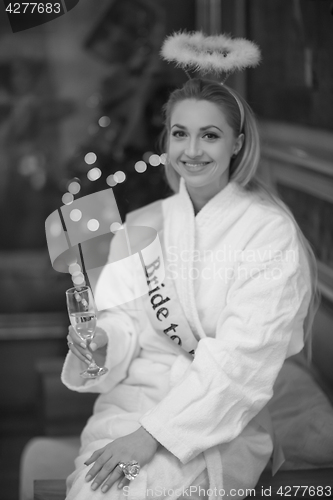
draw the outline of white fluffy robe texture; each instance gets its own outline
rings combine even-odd
[[[192,330],[199,342],[193,362],[176,344],[165,337],[156,336],[143,311],[118,309],[116,313],[109,311],[102,313],[99,323],[109,334],[106,364],[110,372],[99,380],[85,382],[79,377],[80,363],[70,352],[63,366],[62,381],[71,389],[79,391],[98,391],[102,393],[96,402],[94,414],[89,420],[83,432],[81,452],[76,462],[76,470],[68,480],[68,500],[92,500],[106,497],[99,491],[93,493],[84,479],[87,470],[83,463],[94,451],[112,440],[132,432],[141,425],[162,444],[152,461],[144,467],[131,486],[129,498],[145,498],[146,488],[156,489],[162,486],[175,490],[188,487],[207,468],[211,488],[249,488],[254,487],[271,454],[272,444],[270,438],[253,419],[271,398],[273,384],[285,358],[300,351],[303,346],[303,324],[310,298],[310,280],[306,260],[300,249],[293,223],[276,208],[267,206],[254,195],[248,193],[232,182],[212,199],[195,217],[191,201],[182,179],[179,193],[162,201],[165,246],[169,271],[172,275],[179,299]],[[116,294],[120,288],[133,286],[133,273],[130,269],[120,276],[102,274],[98,293]],[[115,486],[109,492],[111,499],[125,498]],[[167,492],[159,498],[178,498]],[[146,213],[146,221],[149,226],[149,207]]]

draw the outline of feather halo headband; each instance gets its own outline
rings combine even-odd
[[[254,67],[259,63],[261,58],[259,49],[257,45],[250,41],[242,38],[232,38],[222,34],[221,35],[207,36],[200,32],[179,32],[173,34],[166,38],[161,49],[161,54],[164,59],[170,62],[175,62],[177,66],[185,70],[191,69],[199,71],[203,74],[208,73],[215,73],[217,74],[226,73],[226,76],[237,70],[242,70],[247,67]]]

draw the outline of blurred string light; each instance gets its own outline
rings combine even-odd
[[[160,161],[160,156],[156,154],[152,154],[149,158],[149,164],[152,166],[159,166],[161,162]]]
[[[100,225],[98,220],[96,219],[90,219],[87,223],[87,227],[91,232],[97,231]]]
[[[153,166],[165,165],[167,160],[167,154],[162,152],[161,156],[150,151],[148,151],[143,154],[143,160],[139,160],[134,164],[134,168],[137,173],[144,173],[147,169],[147,163]],[[75,179],[68,184],[68,191],[62,197],[63,204],[68,205],[74,202],[74,194],[78,194],[81,189],[80,183]],[[111,174],[106,178],[106,182],[110,187],[114,187],[119,183],[123,183],[126,179],[126,174],[122,171],[118,171],[113,174]],[[102,172],[100,168],[94,167],[87,172],[87,178],[91,181],[95,181],[102,176]],[[94,164],[97,160],[97,155],[93,152],[88,152],[84,157],[84,161],[89,165]],[[107,127],[111,122],[110,117],[104,116],[99,119],[98,123],[102,127]],[[87,225],[89,230],[94,231],[98,230],[99,224],[97,220],[90,220]],[[82,215],[80,211],[75,209],[71,212],[70,216],[73,221],[77,221],[81,219]],[[113,231],[111,228],[112,224],[109,229]]]
[[[146,171],[147,169],[147,165],[145,161],[141,160],[136,162],[134,167],[135,169],[138,173],[142,173]]]
[[[75,286],[76,285],[84,285],[85,282],[84,275],[81,273],[75,276],[72,276],[72,280]]]
[[[78,209],[73,209],[70,213],[70,219],[75,222],[79,221],[82,217],[82,212]]]
[[[73,263],[69,265],[68,270],[71,275],[72,280],[74,285],[81,285],[85,283],[85,279],[80,266],[78,263]]]
[[[162,153],[161,155],[156,154],[150,151],[148,151],[143,154],[143,160],[146,164],[150,164],[152,166],[159,166],[160,164],[165,165],[167,157],[166,153]],[[135,168],[139,173],[143,172],[141,170],[141,164],[139,164],[139,170],[137,170],[136,166],[135,167]],[[135,165],[138,163],[139,163],[138,161]]]
[[[91,165],[95,163],[97,159],[97,155],[93,152],[90,152],[85,155],[84,160],[88,165]]]
[[[74,197],[72,193],[66,192],[62,197],[62,201],[65,205],[69,205],[70,204],[74,201]]]
[[[114,187],[117,183],[117,182],[114,178],[113,174],[109,175],[106,179],[106,183],[111,187]]]
[[[115,233],[122,228],[122,225],[118,222],[114,222],[112,223],[111,223],[110,227],[110,231],[114,233]]]
[[[95,181],[101,177],[102,173],[100,169],[96,167],[94,168],[89,170],[87,174],[88,179],[91,181]]]
[[[78,194],[81,188],[80,183],[76,181],[72,181],[68,186],[68,190],[72,195]]]
[[[99,123],[100,127],[106,127],[110,125],[111,121],[111,119],[107,116],[103,116],[98,120],[98,125]]]
[[[121,183],[125,181],[126,179],[126,174],[122,171],[118,171],[113,174],[113,176],[114,178],[117,183]]]
[[[167,164],[166,163],[167,158],[167,154],[166,153],[162,153],[160,156],[160,163],[163,165]]]
[[[75,275],[81,272],[81,268],[79,264],[77,263],[74,263],[70,264],[68,269],[70,274],[73,275]]]

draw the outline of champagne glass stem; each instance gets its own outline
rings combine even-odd
[[[91,358],[90,363],[87,369],[90,372],[94,372],[98,371],[100,367],[97,365],[93,357],[93,353],[90,348],[90,345],[92,341],[92,339],[90,339],[86,341],[87,348],[91,354]]]

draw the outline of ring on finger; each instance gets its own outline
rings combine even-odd
[[[118,462],[118,467],[120,468],[127,479],[132,480],[133,480],[139,475],[140,471],[140,466],[137,461],[133,460],[126,463],[122,462]]]

